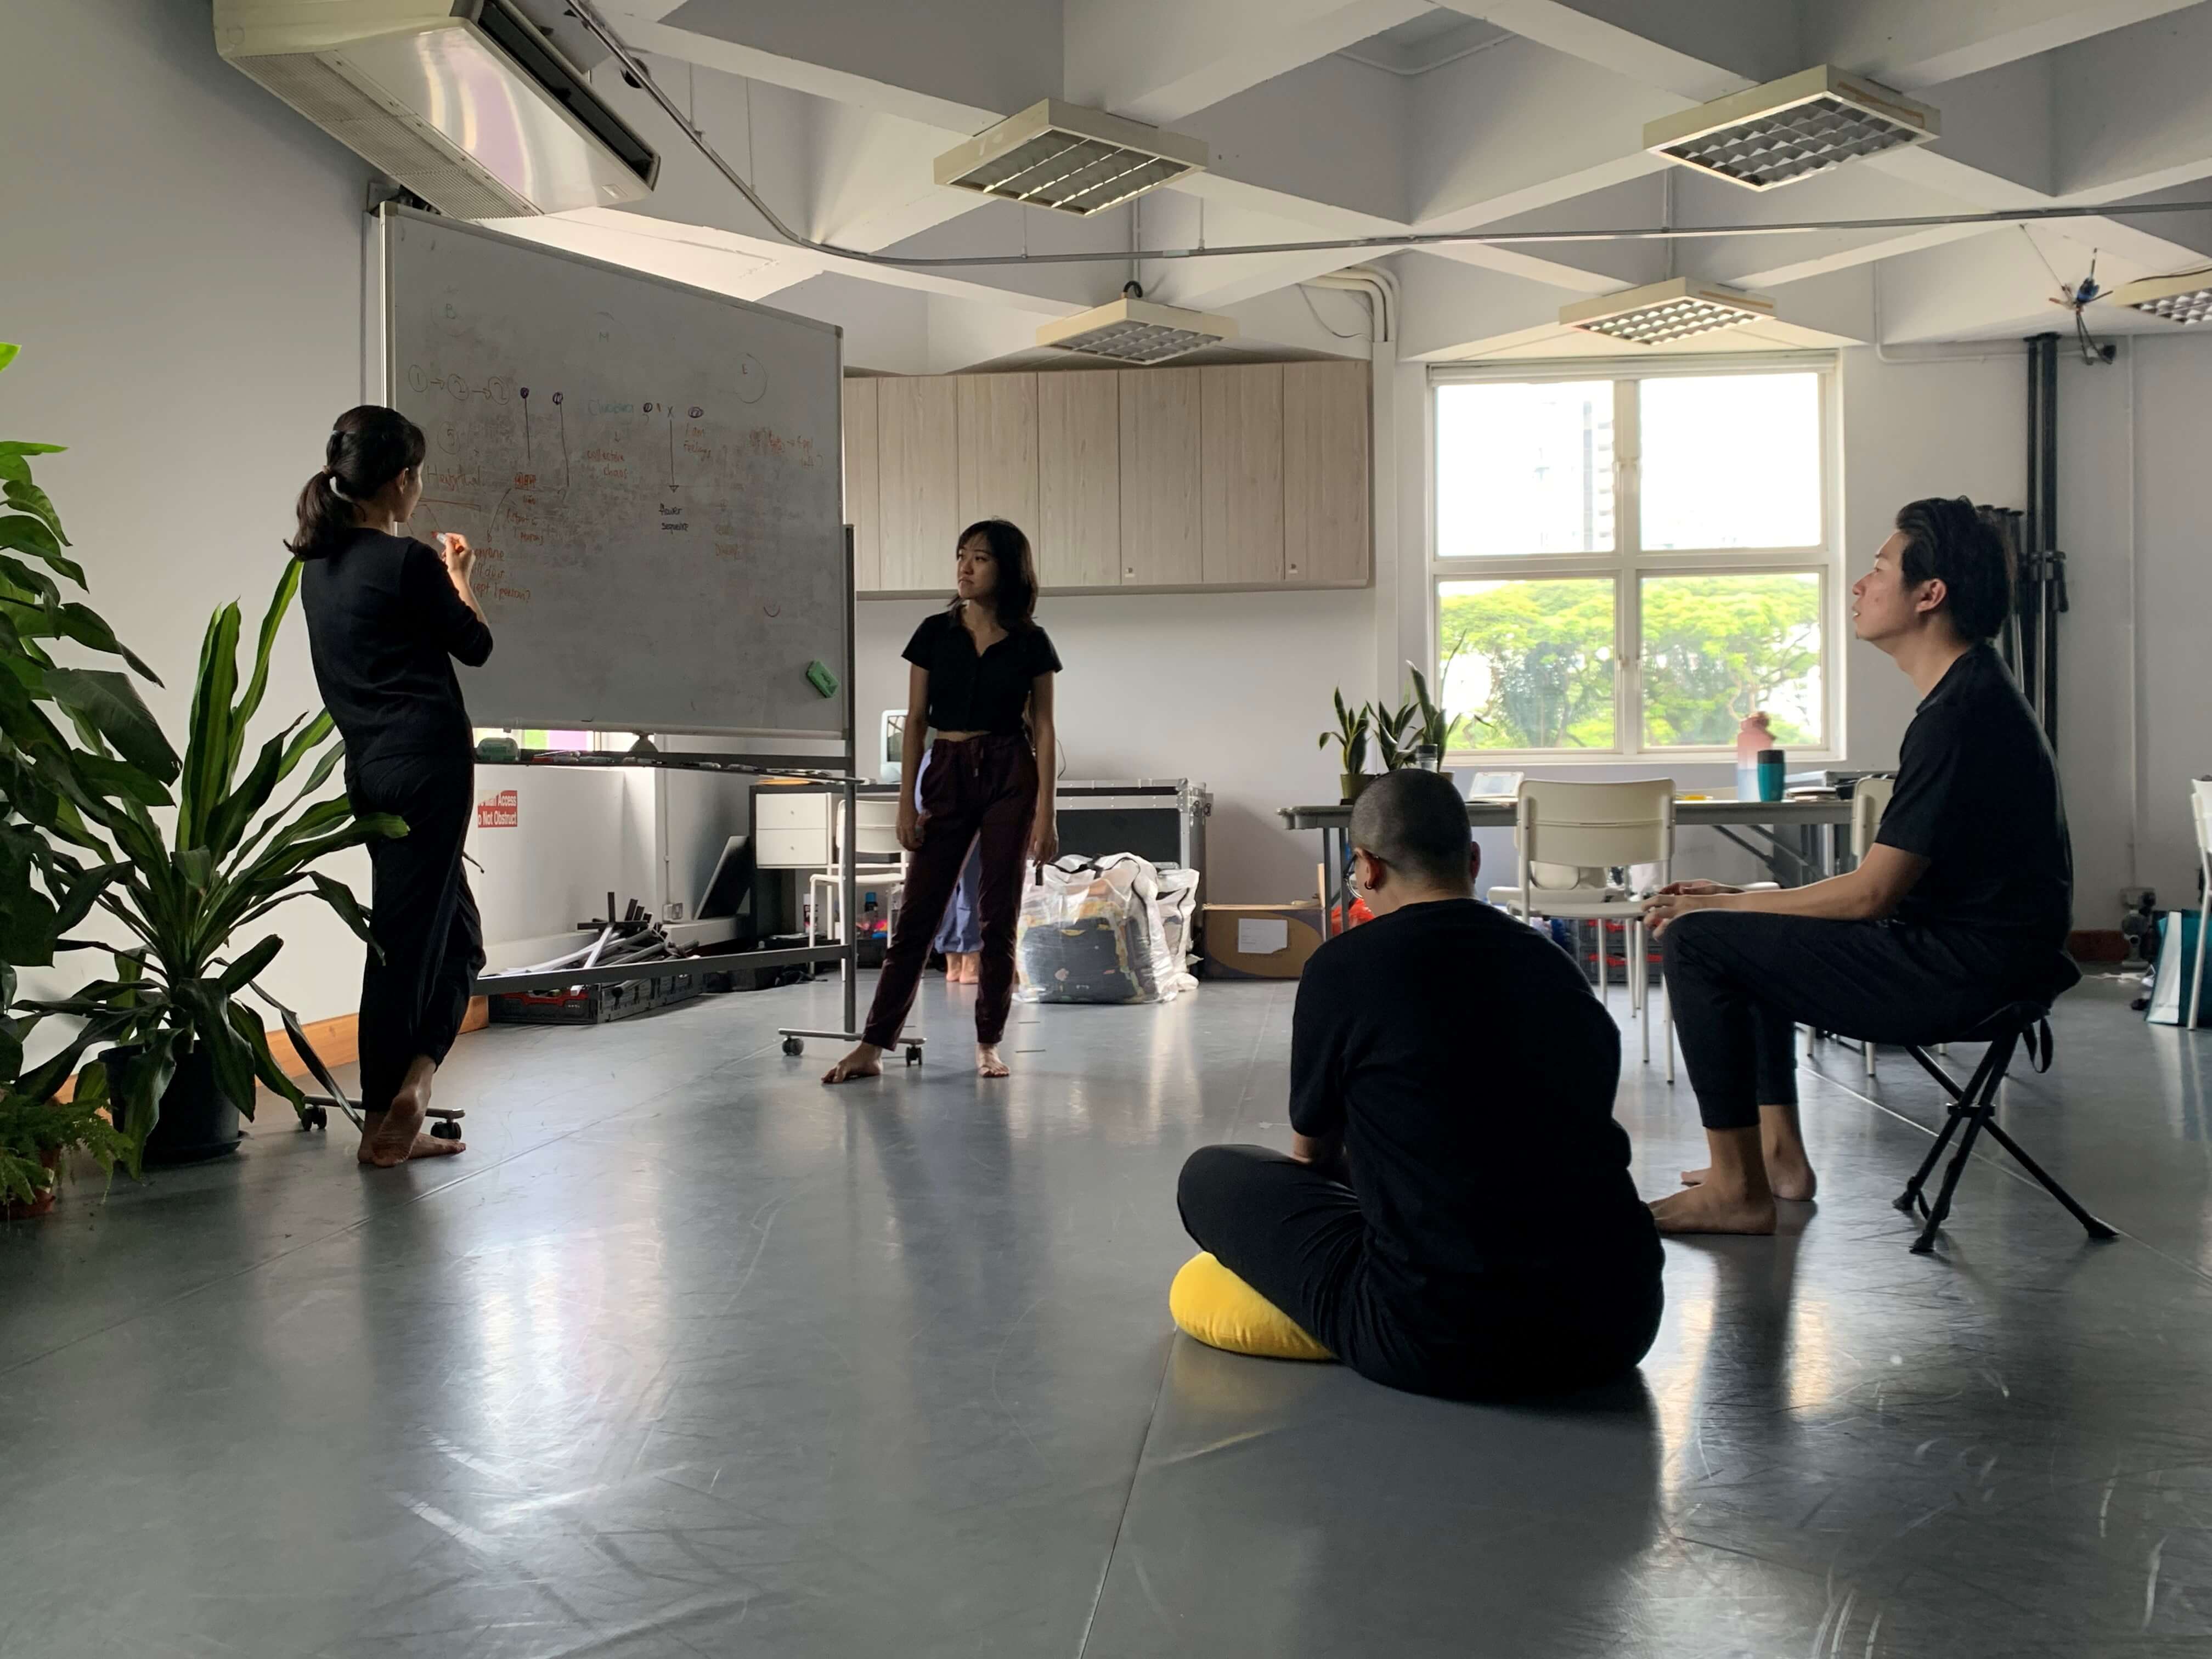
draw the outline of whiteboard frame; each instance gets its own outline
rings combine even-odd
[[[394,223],[404,219],[444,232],[468,234],[548,258],[557,259],[828,334],[835,340],[837,386],[834,404],[840,455],[838,502],[844,553],[842,622],[843,720],[840,729],[783,729],[707,726],[658,727],[644,735],[713,736],[730,744],[726,753],[757,760],[763,765],[814,769],[837,761],[849,773],[855,763],[857,725],[855,574],[848,507],[844,498],[842,463],[843,331],[841,326],[498,232],[471,221],[454,219],[386,200],[375,209],[374,219],[374,317],[381,336],[367,352],[374,399],[390,408],[398,380]],[[550,713],[534,724],[543,729],[633,729],[602,717],[587,720]]]

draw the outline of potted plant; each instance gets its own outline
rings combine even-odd
[[[1316,745],[1324,748],[1333,740],[1340,744],[1341,763],[1340,800],[1347,804],[1356,799],[1368,780],[1364,769],[1369,734],[1370,710],[1364,704],[1355,711],[1347,708],[1339,688],[1334,694],[1336,729],[1321,733]]]
[[[259,1015],[239,996],[283,948],[282,939],[267,936],[228,962],[222,958],[232,936],[295,897],[319,897],[369,943],[368,918],[346,885],[309,867],[331,854],[406,830],[392,816],[357,817],[344,793],[304,805],[343,757],[328,714],[297,718],[269,738],[240,778],[246,730],[263,698],[277,629],[298,588],[299,565],[288,559],[262,621],[250,680],[234,702],[241,616],[235,601],[216,612],[204,641],[172,828],[165,833],[147,811],[157,785],[106,800],[57,830],[49,856],[71,881],[112,872],[94,902],[137,941],[112,953],[117,972],[64,1000],[24,1005],[38,1014],[70,1016],[86,1022],[51,1066],[104,1044],[109,1088],[131,1142],[156,1161],[182,1161],[229,1151],[240,1139],[237,1119],[252,1117],[256,1079],[304,1110],[304,1096],[274,1061]],[[278,786],[313,758],[307,781],[278,808],[264,812]],[[100,753],[106,771],[121,781],[137,770],[125,757]],[[96,730],[85,735],[96,751],[106,749]]]
[[[1413,732],[1417,707],[1411,701],[1390,709],[1377,704],[1372,709],[1372,718],[1385,771],[1400,769],[1415,763],[1416,738]]]
[[[49,967],[114,874],[99,868],[72,872],[54,864],[41,825],[76,812],[75,802],[108,793],[116,781],[73,749],[51,716],[108,733],[140,759],[144,783],[159,793],[174,768],[163,774],[165,745],[127,674],[57,665],[45,641],[64,638],[98,654],[121,658],[145,678],[159,682],[87,605],[63,599],[62,581],[83,588],[83,572],[62,550],[70,545],[53,504],[34,481],[31,457],[59,452],[59,445],[0,441],[0,1212],[10,1218],[44,1212],[54,1201],[58,1173],[71,1149],[84,1148],[108,1169],[128,1148],[102,1110],[107,1103],[105,1068],[89,1069],[69,1099],[61,1099],[67,1067],[25,1066],[25,1044],[40,1017],[15,1017],[20,969]],[[0,371],[19,354],[15,345],[0,343]]]
[[[85,605],[64,604],[52,576],[0,554],[0,635],[12,672],[0,672],[0,923],[9,966],[46,966],[59,951],[109,950],[116,971],[58,1000],[17,1001],[13,972],[4,988],[10,1019],[0,1047],[0,1081],[8,1099],[52,1110],[69,1077],[91,1054],[76,1085],[105,1103],[135,1174],[143,1154],[209,1154],[236,1145],[238,1115],[252,1116],[256,1079],[303,1110],[302,1094],[273,1060],[259,1017],[237,996],[283,948],[272,936],[225,962],[231,937],[295,896],[319,896],[367,942],[368,921],[349,888],[309,867],[331,854],[406,830],[397,817],[357,817],[343,793],[303,806],[342,758],[328,714],[297,719],[266,741],[240,777],[247,729],[260,708],[277,630],[298,587],[299,566],[288,558],[263,618],[250,678],[239,690],[240,607],[234,602],[215,613],[204,641],[182,762],[125,674],[58,665],[40,641],[61,637],[124,659],[143,677],[155,678]],[[0,548],[26,551],[82,587],[51,501],[29,482],[27,456],[55,447],[0,444],[0,489],[20,513],[0,520]],[[41,1019],[58,1015],[81,1022],[58,1052],[28,1069],[21,1065],[21,1041]],[[95,912],[131,936],[124,948],[69,935]],[[266,811],[277,786],[313,759],[307,781],[277,809]],[[74,741],[47,714],[43,702],[66,717]],[[166,830],[152,812],[174,806]]]
[[[40,1216],[53,1206],[64,1159],[71,1149],[82,1148],[96,1160],[103,1173],[111,1173],[116,1163],[131,1157],[131,1146],[105,1114],[108,1102],[106,1068],[97,1063],[84,1067],[70,1099],[36,1099],[13,1088],[21,1063],[0,1054],[0,1219],[10,1220]],[[0,993],[12,999],[14,969],[0,966]]]
[[[1452,717],[1437,705],[1432,698],[1425,676],[1410,660],[1407,665],[1412,683],[1417,714],[1415,723],[1416,751],[1419,763],[1438,772],[1456,786],[1455,773],[1443,765],[1447,755]]]

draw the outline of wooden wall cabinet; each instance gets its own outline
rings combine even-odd
[[[1202,403],[1201,527],[1203,581],[1209,586],[1273,586],[1285,580],[1285,520],[1283,368],[1279,365],[1206,367],[1200,369]]]
[[[1370,498],[1367,388],[1370,383],[1370,366],[1356,362],[1304,362],[1284,365],[1284,580],[1297,584],[1332,585],[1364,582],[1371,568]]]
[[[1202,479],[1200,369],[1154,368],[1118,372],[1121,450],[1121,585],[1178,587],[1202,581]]]
[[[882,588],[880,503],[880,451],[878,430],[878,381],[871,378],[848,378],[842,386],[842,454],[845,513],[854,530],[855,589],[864,592]]]
[[[1056,372],[1037,375],[1039,515],[1034,538],[1041,584],[1047,588],[1093,588],[1119,586],[1121,575],[1121,465],[1118,375],[1113,373]]]
[[[986,517],[1008,517],[1031,535],[1042,587],[1054,592],[1243,590],[1364,586],[1371,573],[1370,367],[1362,361],[848,380],[844,385],[847,514],[854,526],[857,589],[863,593],[942,592],[950,584],[954,539],[962,526]]]
[[[955,376],[958,415],[959,516],[963,526],[989,518],[1008,519],[1035,538],[1039,522],[1038,377],[1034,373]]]
[[[881,592],[934,591],[951,587],[956,550],[953,543],[963,521],[959,519],[958,422],[957,394],[954,377],[884,377],[878,379],[878,469]]]

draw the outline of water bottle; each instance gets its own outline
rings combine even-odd
[[[1735,772],[1736,797],[1740,801],[1760,799],[1759,767],[1760,754],[1771,747],[1772,740],[1768,714],[1759,711],[1741,720],[1736,740]]]
[[[1786,759],[1784,750],[1769,748],[1759,751],[1757,757],[1756,799],[1762,802],[1779,802],[1784,799],[1786,776]]]

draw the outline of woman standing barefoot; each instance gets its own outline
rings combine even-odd
[[[421,497],[424,435],[410,420],[389,408],[364,404],[341,416],[325,443],[325,465],[308,481],[298,501],[299,532],[289,548],[303,564],[301,594],[317,685],[345,744],[345,778],[351,805],[363,813],[395,813],[409,824],[406,836],[371,842],[373,938],[359,1007],[359,1047],[364,1128],[359,1161],[379,1167],[465,1151],[465,1143],[422,1133],[434,1073],[458,1033],[475,976],[484,961],[478,917],[461,861],[473,793],[473,732],[451,660],[478,667],[489,657],[493,640],[470,586],[474,554],[462,536],[442,535],[438,550],[398,534]]]
[[[1061,666],[1048,635],[1032,620],[1037,585],[1031,546],[1018,527],[994,519],[971,526],[957,541],[955,599],[918,628],[902,654],[911,665],[898,819],[898,837],[912,854],[898,921],[859,1046],[823,1075],[831,1085],[880,1073],[879,1056],[894,1043],[911,1005],[927,956],[971,847],[978,850],[977,1071],[986,1078],[1008,1075],[999,1049],[1011,1005],[1019,884],[1027,860],[1048,860],[1058,854],[1054,808],[1054,741],[1053,677]],[[935,729],[926,774],[922,763],[926,729]]]

